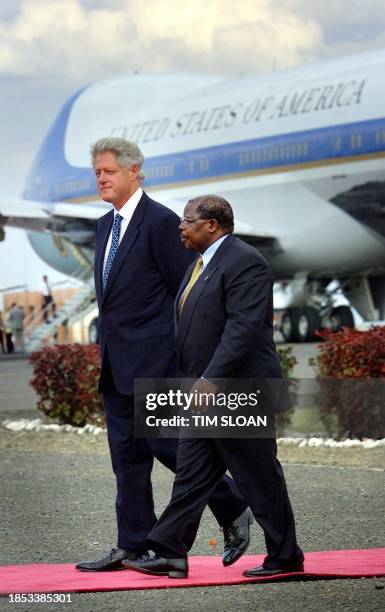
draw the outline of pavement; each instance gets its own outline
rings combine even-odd
[[[114,485],[105,433],[97,436],[47,432],[11,432],[0,426],[0,454],[2,465],[0,476],[0,511],[2,526],[1,564],[48,563],[74,563],[79,560],[98,558],[115,545]],[[280,453],[296,518],[299,542],[305,551],[366,548],[384,546],[384,451],[379,449],[298,449],[282,448]],[[227,610],[276,612],[375,611],[385,610],[385,578],[374,579],[311,581],[155,590],[88,593],[73,593],[69,604],[10,604],[7,597],[0,600],[0,610],[71,610],[93,612],[117,611],[196,612],[208,609],[212,612]],[[27,384],[31,372],[25,360],[0,360],[0,421],[5,415],[37,417],[32,405],[34,397]],[[218,539],[217,554],[221,552],[222,536],[209,510],[204,512],[197,539],[190,554],[213,554],[208,540],[214,537]],[[164,508],[171,494],[172,475],[156,461],[153,474],[154,496],[158,513]],[[249,553],[264,553],[265,547],[261,530],[254,522]]]
[[[2,355],[0,358],[0,418],[8,417],[17,418],[36,418],[41,415],[35,408],[37,397],[29,382],[32,377],[32,367],[29,363],[28,357],[21,355]]]

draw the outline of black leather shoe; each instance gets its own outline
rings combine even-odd
[[[149,558],[148,553],[124,550],[125,549],[117,548],[113,548],[108,555],[101,559],[93,561],[83,561],[76,564],[76,569],[83,571],[112,571],[125,569],[121,561],[128,558],[136,559],[142,557]]]
[[[236,562],[246,551],[248,547],[250,539],[250,526],[253,521],[253,516],[251,511],[248,507],[228,528],[223,528],[224,536],[224,552],[222,561],[224,566],[229,566]]]
[[[134,560],[128,559],[124,559],[122,563],[126,567],[137,571],[146,574],[163,576],[167,574],[169,578],[188,578],[188,560],[185,558],[177,558],[169,559],[154,555],[153,557],[145,559],[144,557]]]
[[[273,576],[283,574],[302,572],[304,571],[304,558],[303,555],[300,559],[284,568],[279,568],[273,569],[265,568],[263,565],[252,568],[243,572],[243,575],[247,577],[254,577]]]

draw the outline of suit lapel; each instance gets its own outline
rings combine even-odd
[[[103,296],[103,302],[109,293],[114,282],[119,272],[121,267],[140,232],[139,227],[143,221],[148,198],[144,192],[135,210],[117,250],[111,269]]]
[[[95,277],[95,288],[99,303],[101,303],[103,297],[102,294],[102,281],[104,257],[109,235],[110,235],[114,217],[113,209],[103,218],[98,231],[98,239],[96,244],[95,261],[95,268],[96,272]]]
[[[193,270],[195,266],[196,259],[187,269],[185,274],[183,278],[177,293],[174,304],[174,324],[175,330],[177,329],[179,320],[179,305],[181,297],[188,282],[191,276]]]
[[[191,319],[197,303],[202,292],[217,269],[219,261],[225,252],[234,241],[234,236],[231,235],[223,241],[191,290],[183,308],[183,312],[178,324],[177,335],[178,345],[181,351],[190,323]],[[177,297],[176,308],[178,307],[180,296],[191,275],[192,269],[195,264],[195,262],[188,270],[182,284]]]

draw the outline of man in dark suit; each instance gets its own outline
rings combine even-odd
[[[200,256],[187,271],[176,299],[176,307],[179,318],[177,330],[177,355],[180,368],[186,378],[197,378],[192,390],[204,393],[217,391],[212,379],[241,379],[282,378],[282,371],[273,340],[273,328],[272,275],[266,262],[256,249],[233,236],[233,213],[229,202],[217,196],[204,196],[189,200],[180,227],[181,240],[188,249],[199,252]],[[191,439],[182,435],[179,443],[177,471],[170,503],[148,536],[149,547],[157,553],[152,558],[123,562],[126,566],[145,573],[175,577],[188,577],[187,554],[194,541],[202,513],[212,491],[228,468],[260,526],[264,530],[267,552],[263,565],[246,571],[246,576],[263,576],[303,570],[303,554],[296,541],[294,519],[281,466],[276,456],[276,438],[211,438]]]
[[[135,378],[163,378],[177,375],[173,318],[173,304],[180,282],[192,258],[181,244],[178,235],[179,218],[172,211],[149,198],[141,189],[143,156],[137,145],[119,138],[105,138],[96,142],[91,149],[93,165],[100,195],[104,200],[113,204],[113,209],[98,221],[96,230],[95,283],[99,312],[99,338],[102,367],[99,386],[105,409],[110,452],[117,485],[116,509],[118,530],[117,546],[107,556],[95,561],[84,561],[77,564],[77,570],[96,571],[123,569],[122,558],[146,558],[147,550],[146,540],[148,533],[156,521],[152,493],[151,478],[154,456],[175,473],[178,441],[174,439],[140,439],[134,437],[133,392]],[[224,564],[228,565],[236,561],[246,550],[249,539],[249,525],[252,519],[250,511],[231,479],[226,477],[220,482],[210,498],[209,505],[224,532],[225,543]]]

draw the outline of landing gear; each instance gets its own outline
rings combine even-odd
[[[296,325],[295,320],[295,311],[299,309],[292,308],[287,310],[282,317],[280,327],[279,329],[283,337],[285,342],[294,342],[298,341],[295,332]]]
[[[368,321],[367,313],[381,312],[385,312],[385,282],[379,282],[377,278],[369,279],[365,277],[361,279],[351,279],[350,284],[343,280],[333,281],[329,279],[312,279],[300,278],[292,280],[281,287],[288,307],[279,311],[277,328],[281,333],[285,342],[316,342],[321,340],[316,331],[323,329],[330,329],[335,333],[345,327],[354,329],[355,325],[351,307],[347,305],[334,305],[340,303],[343,295],[348,295],[352,304],[364,318]],[[376,302],[371,297],[376,296]]]
[[[321,326],[321,319],[316,309],[312,307],[306,306],[302,308],[291,308],[286,311],[282,318],[281,323],[280,330],[283,336],[285,342],[311,342],[317,340],[316,332]]]
[[[312,307],[305,307],[299,311],[297,321],[297,326],[299,341],[302,342],[310,342],[315,341],[320,338],[316,335],[316,331],[320,329],[321,325],[320,317],[316,309]]]
[[[88,343],[91,344],[98,343],[98,319],[96,318],[90,322],[88,329]]]
[[[348,306],[339,306],[333,309],[330,317],[331,327],[332,331],[336,332],[341,330],[343,327],[354,328],[354,319],[351,311]]]

